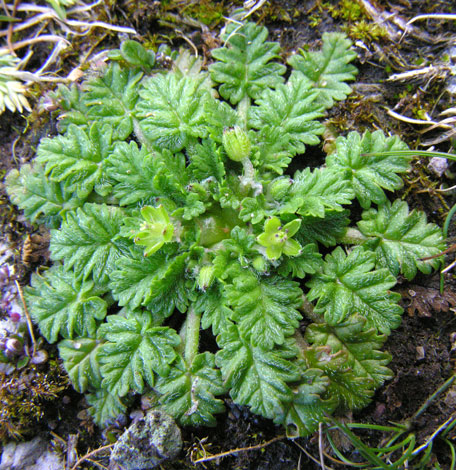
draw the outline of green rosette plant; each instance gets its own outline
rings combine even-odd
[[[299,51],[281,64],[279,44],[267,41],[268,30],[251,22],[227,26],[222,38],[226,45],[212,51],[214,62],[204,71],[200,60],[182,52],[168,71],[156,67],[153,55],[131,40],[110,54],[111,62],[98,76],[59,91],[60,135],[41,139],[35,160],[7,176],[8,193],[30,221],[50,227],[52,267],[34,275],[26,296],[32,317],[49,343],[58,342],[60,355],[76,390],[86,394],[95,421],[100,424],[126,410],[133,394],[148,394],[154,403],[184,425],[215,425],[215,415],[224,411],[223,397],[230,395],[234,402],[285,426],[289,436],[309,435],[332,413],[364,408],[378,387],[393,376],[387,366],[391,356],[381,349],[390,331],[400,324],[402,310],[392,289],[401,273],[408,279],[439,266],[434,256],[444,248],[441,230],[418,211],[410,211],[405,201],[389,201],[389,196],[403,184],[400,175],[408,170],[410,157],[394,152],[408,148],[396,137],[386,136],[380,131],[341,135],[320,169],[306,166],[306,147],[318,145],[325,126],[319,121],[336,100],[345,100],[356,73],[350,41],[340,33],[324,34],[321,51]],[[350,216],[350,207],[356,199],[364,211],[359,221]],[[292,174],[288,167],[295,157],[300,168]]]

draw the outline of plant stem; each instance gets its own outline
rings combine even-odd
[[[341,240],[342,243],[346,244],[350,244],[359,245],[368,239],[357,229],[352,227],[348,227],[344,235]]]
[[[190,308],[187,313],[187,318],[185,324],[185,340],[184,338],[185,345],[184,354],[184,358],[187,364],[190,365],[195,357],[198,353],[199,344],[199,340],[200,324],[201,314],[196,314],[193,308]]]
[[[146,137],[141,129],[139,121],[135,118],[133,118],[133,127],[134,133],[139,142],[150,152],[154,151],[153,150],[153,147],[151,143]]]
[[[250,97],[246,94],[239,103],[237,107],[239,117],[240,117],[242,123],[242,127],[247,131],[248,113],[250,106]]]
[[[309,319],[316,323],[323,323],[323,319],[319,315],[315,313],[314,308],[310,301],[309,301],[305,295],[303,295],[302,298],[302,304],[299,308]]]

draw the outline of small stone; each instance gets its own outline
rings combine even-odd
[[[161,410],[151,410],[145,417],[140,419],[131,425],[122,435],[116,443],[110,457],[111,463],[116,463],[124,470],[142,470],[154,468],[165,461],[174,459],[180,452],[182,445],[182,439],[180,430],[171,417]]]
[[[30,441],[17,444],[13,443],[6,444],[3,449],[0,466],[0,470],[60,470],[64,468],[64,464],[59,456],[48,449],[48,442],[38,436]]]
[[[438,157],[432,157],[428,165],[428,169],[429,169],[434,172],[437,176],[441,177],[445,172],[448,168],[448,163],[446,158]]]
[[[426,359],[425,358],[425,350],[423,346],[417,346],[416,349],[416,358],[418,361]]]
[[[44,350],[40,350],[36,351],[34,356],[31,359],[31,363],[37,365],[47,362],[48,358],[48,353]]]

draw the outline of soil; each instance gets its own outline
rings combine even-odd
[[[375,15],[364,12],[355,20],[346,17],[342,6],[356,1],[268,1],[252,18],[268,26],[272,39],[281,42],[285,55],[304,44],[317,45],[324,31],[350,31],[357,51],[359,73],[353,92],[347,100],[338,104],[327,116],[329,133],[343,134],[351,130],[382,129],[385,133],[397,134],[413,148],[429,148],[431,143],[437,151],[454,152],[452,139],[456,134],[456,127],[438,127],[423,134],[423,127],[392,117],[387,111],[393,109],[401,115],[423,120],[426,114],[434,121],[442,120],[441,112],[454,106],[455,95],[447,90],[453,77],[448,68],[455,65],[456,23],[448,20],[424,20],[413,23],[413,30],[406,34],[394,21],[426,13],[456,13],[454,1],[399,0],[379,2],[357,1],[361,5],[375,6],[391,31],[374,38]],[[423,413],[416,414],[427,400],[454,374],[454,352],[456,348],[456,281],[451,270],[446,274],[443,294],[439,293],[439,275],[420,276],[411,283],[402,280],[396,289],[401,295],[405,312],[401,326],[391,334],[384,348],[392,354],[390,366],[395,377],[377,391],[370,406],[352,416],[342,416],[342,420],[388,426],[392,423],[405,423],[421,445],[453,415],[456,402],[456,388],[451,387],[433,400]],[[219,417],[217,429],[183,429],[184,447],[180,460],[162,465],[162,469],[177,470],[195,467],[191,462],[209,455],[245,448],[251,449],[231,453],[216,460],[207,460],[200,465],[208,469],[268,470],[321,469],[320,450],[330,451],[327,439],[320,445],[318,434],[307,439],[286,440],[283,429],[226,399],[227,413]],[[78,454],[105,445],[108,439],[119,434],[125,422],[115,423],[102,434],[91,422],[86,412],[84,399],[62,380],[62,387],[54,399],[41,404],[41,414],[34,418],[41,433],[49,436],[56,448],[64,449],[70,435],[79,434]],[[455,192],[439,192],[439,188],[453,186],[455,169],[453,163],[441,176],[428,169],[427,161],[417,159],[406,178],[403,194],[410,206],[426,211],[429,220],[442,225],[450,207],[455,203]],[[0,175],[29,160],[40,137],[53,131],[51,114],[33,114],[28,120],[7,111],[0,117]],[[26,284],[32,271],[47,260],[45,239],[38,228],[28,225],[9,203],[2,187],[0,195],[0,219],[3,239],[13,246],[19,281]],[[135,26],[145,38],[154,27],[165,36],[171,31],[158,15],[163,12],[157,1],[148,9],[140,2],[126,1],[113,7],[118,23]],[[186,23],[178,24],[184,34],[205,54],[211,45],[210,34],[216,34],[222,23],[216,23],[206,37],[196,28]],[[436,439],[431,458],[426,468],[450,468],[450,448]],[[363,459],[340,433],[332,436],[346,457],[355,461]],[[402,73],[431,65],[437,69],[411,79],[388,81],[392,74]],[[378,447],[387,434],[365,430],[355,433],[369,445]],[[34,255],[24,261],[24,244],[27,238],[41,241],[33,246]],[[56,351],[49,347],[50,362],[40,367],[45,374],[52,363],[56,367]],[[371,26],[365,38],[356,27],[363,18]],[[167,2],[168,12],[176,14],[185,2]],[[339,465],[325,455],[326,468],[343,469],[349,465]],[[96,46],[101,49],[108,47],[109,40],[116,47],[115,37],[109,37]],[[171,37],[172,47],[186,44],[180,37]],[[229,2],[212,2],[228,11]],[[107,458],[100,454],[96,460],[107,466]],[[30,430],[23,427],[21,436],[30,437]],[[317,162],[323,153],[319,148],[314,155]],[[78,468],[97,468],[86,463]],[[447,255],[447,264],[452,262],[452,255]]]

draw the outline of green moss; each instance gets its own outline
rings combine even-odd
[[[45,403],[55,399],[68,385],[69,381],[56,360],[50,360],[45,371],[37,366],[32,365],[24,369],[14,371],[11,375],[0,375],[0,442],[9,439],[18,439],[26,435],[30,432],[36,432],[36,425],[45,414]]]

